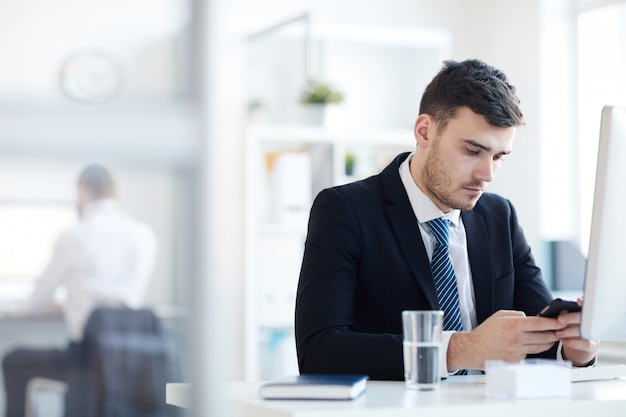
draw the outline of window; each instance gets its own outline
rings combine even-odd
[[[0,201],[0,281],[2,301],[12,301],[23,298],[28,295],[34,279],[40,274],[47,264],[50,258],[54,244],[60,234],[76,223],[77,219],[77,213],[74,203],[65,202]]]
[[[578,115],[580,170],[580,213],[581,249],[586,255],[591,219],[601,109],[605,105],[617,105],[626,106],[626,1],[588,1],[581,1],[578,17]]]

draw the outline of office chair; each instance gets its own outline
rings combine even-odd
[[[48,380],[39,379],[30,384],[27,391],[27,407],[31,413],[35,408],[33,404],[33,393],[40,388],[52,387],[61,391],[66,388],[65,401],[65,417],[172,417],[178,414],[177,409],[165,404],[165,383],[180,380],[180,366],[178,352],[173,342],[164,332],[160,321],[150,309],[137,310],[126,308],[98,308],[92,312],[86,324],[83,340],[74,353],[67,384],[55,384]]]

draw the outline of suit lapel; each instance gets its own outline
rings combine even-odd
[[[400,164],[407,158],[408,152],[400,155],[388,166],[380,174],[383,193],[387,204],[386,211],[389,222],[395,233],[404,256],[419,285],[423,291],[431,309],[439,309],[433,278],[428,258],[416,218],[398,172]]]
[[[488,236],[482,215],[478,214],[473,211],[467,211],[461,213],[466,232],[469,260],[474,290],[476,311],[478,323],[482,322],[493,312],[494,300],[494,288],[492,274],[492,267],[491,254]]]

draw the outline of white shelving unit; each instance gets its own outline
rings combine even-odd
[[[399,153],[413,149],[414,141],[411,130],[370,131],[366,132],[326,130],[322,128],[264,127],[248,129],[246,149],[246,214],[246,276],[246,371],[248,379],[263,379],[297,371],[293,325],[296,291],[311,203],[316,194],[324,188],[363,178],[378,172]],[[282,215],[271,214],[272,209],[281,209],[267,199],[270,195],[281,202],[280,193],[297,194],[302,200],[293,204],[293,211]],[[296,154],[295,162],[309,161],[304,166],[308,171],[273,172],[278,168],[277,157]],[[345,156],[348,151],[356,156],[355,175],[345,176]],[[288,185],[295,188],[280,188],[282,183],[275,175],[291,175]],[[270,170],[268,160],[274,160]]]
[[[322,189],[378,174],[398,153],[412,150],[415,145],[412,128],[423,89],[440,67],[442,60],[448,57],[450,41],[446,33],[440,31],[406,30],[395,28],[324,27],[312,25],[308,16],[304,15],[250,37],[250,100],[264,104],[264,120],[248,127],[245,140],[246,162],[245,212],[246,252],[245,374],[248,380],[265,379],[298,372],[293,328],[296,292],[310,208],[314,198]],[[306,81],[306,73],[335,85],[344,92],[346,100],[337,107],[333,123],[322,126],[304,126],[303,108],[298,102],[300,89]],[[345,163],[347,153],[356,158],[353,175],[346,175]]]

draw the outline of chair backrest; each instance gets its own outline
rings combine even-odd
[[[102,334],[114,333],[119,335],[136,334],[150,334],[161,335],[163,331],[161,323],[154,313],[152,309],[140,309],[104,307],[98,307],[90,315],[85,325],[82,345],[84,349],[88,349],[95,343],[96,345]]]
[[[76,365],[70,373],[69,388],[66,398],[66,417],[107,417],[111,416],[156,417],[170,416],[173,412],[165,404],[165,383],[178,380],[180,376],[179,356],[173,340],[165,335],[161,323],[152,310],[146,309],[137,310],[128,308],[98,308],[92,312],[86,324],[83,339],[77,357]]]

